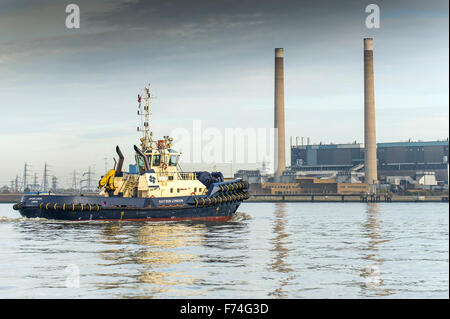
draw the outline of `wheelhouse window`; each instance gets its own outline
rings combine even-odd
[[[179,158],[179,155],[171,155],[170,158],[169,165],[172,166],[176,166],[178,162]]]
[[[140,175],[141,174],[145,172],[145,166],[143,157],[139,155],[136,156],[136,161]]]
[[[160,160],[161,158],[159,154],[155,154],[154,156],[153,154],[153,164],[151,165],[156,166],[160,166],[161,161]]]

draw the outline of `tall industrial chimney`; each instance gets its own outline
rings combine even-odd
[[[286,167],[285,154],[285,125],[284,102],[284,52],[283,48],[275,48],[275,93],[274,102],[275,106],[274,119],[274,126],[277,133],[277,137],[275,151],[275,177],[279,178],[282,174]]]
[[[373,38],[365,38],[364,41],[364,126],[365,160],[365,181],[369,186],[369,192],[372,194],[376,192],[377,174],[377,164],[376,141],[375,116],[374,89],[373,58]]]

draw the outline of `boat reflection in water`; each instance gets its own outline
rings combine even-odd
[[[139,245],[146,247],[137,255],[137,261],[141,264],[146,266],[139,278],[141,282],[156,285],[155,289],[159,292],[167,291],[169,286],[182,285],[194,285],[199,279],[187,274],[181,267],[179,270],[174,270],[178,264],[183,263],[183,268],[189,268],[189,263],[197,262],[198,256],[190,253],[184,253],[183,249],[188,246],[201,246],[204,240],[203,237],[205,233],[205,225],[197,223],[193,224],[173,223],[159,225],[157,224],[143,226],[139,229],[138,236]],[[170,273],[163,271],[171,267]],[[178,293],[184,293],[181,289]]]
[[[384,296],[393,294],[393,292],[383,288],[384,283],[382,277],[382,266],[384,260],[379,256],[380,244],[391,241],[388,239],[384,239],[380,236],[381,226],[379,207],[377,203],[368,203],[366,209],[367,221],[363,224],[365,236],[369,238],[368,246],[364,249],[368,252],[364,258],[368,263],[366,267],[362,271],[361,276],[365,278],[362,286],[364,295],[370,295],[374,294],[378,296]]]
[[[272,247],[270,251],[275,253],[275,255],[272,259],[272,261],[269,265],[270,270],[274,271],[280,275],[279,283],[279,287],[268,294],[271,297],[276,297],[281,298],[289,296],[289,292],[284,287],[296,277],[292,274],[293,270],[287,260],[287,259],[291,250],[288,245],[292,243],[289,241],[290,233],[286,232],[287,220],[288,222],[286,203],[275,203],[275,219],[273,227],[273,232],[274,236],[271,240]]]
[[[183,252],[187,246],[199,246],[203,245],[206,228],[205,222],[181,222],[137,223],[130,222],[126,223],[113,223],[106,228],[103,233],[104,237],[104,242],[120,248],[101,251],[101,255],[104,260],[113,261],[106,266],[117,266],[121,264],[127,264],[126,268],[129,273],[130,285],[139,291],[139,296],[134,295],[129,297],[152,298],[161,293],[176,292],[177,295],[187,294],[186,290],[176,288],[177,286],[194,285],[200,278],[193,277],[189,264],[197,261],[198,255]],[[128,285],[122,281],[125,274],[120,274],[121,282],[109,283],[110,288],[118,288]],[[129,272],[130,266],[134,268],[134,272]],[[190,297],[196,293],[189,290]],[[189,268],[189,275],[183,270]],[[106,288],[103,282],[100,288]],[[197,293],[201,293],[200,289]]]

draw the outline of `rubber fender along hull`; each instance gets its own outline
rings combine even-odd
[[[91,220],[102,220],[106,221],[115,220],[135,220],[158,221],[193,220],[201,220],[224,221],[230,220],[237,210],[241,202],[239,201],[225,203],[218,205],[214,205],[199,207],[184,204],[160,206],[146,200],[137,198],[124,200],[119,198],[87,197],[70,196],[44,195],[41,200],[37,203],[30,204],[30,198],[23,198],[21,203],[14,205],[14,209],[18,210],[23,217],[34,218],[42,218],[58,220],[78,221]],[[105,199],[111,203],[112,198],[115,205],[103,205]],[[187,198],[179,198],[178,202],[185,202]],[[67,204],[70,203],[79,203],[83,199],[85,204]]]

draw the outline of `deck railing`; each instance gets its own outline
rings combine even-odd
[[[195,180],[196,178],[196,174],[192,172],[177,172],[179,173],[175,173],[178,175],[178,179],[185,180]]]
[[[193,172],[166,172],[164,173],[163,173],[159,176],[168,176],[166,177],[170,180],[196,180],[196,174]]]

